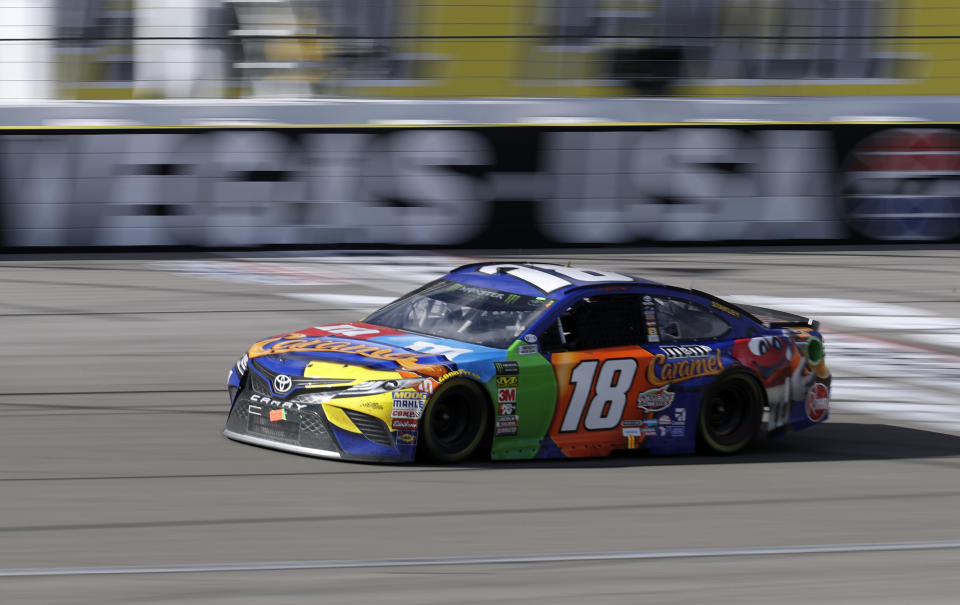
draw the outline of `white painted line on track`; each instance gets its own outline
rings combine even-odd
[[[712,548],[676,550],[515,555],[344,560],[291,561],[275,561],[236,563],[98,567],[0,569],[0,577],[154,574],[177,573],[200,573],[248,571],[310,570],[330,569],[506,564],[632,560],[646,560],[719,557],[790,555],[956,549],[960,548],[960,540],[928,541],[817,545],[800,545],[773,547]]]

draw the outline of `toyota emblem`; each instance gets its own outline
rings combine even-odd
[[[280,374],[276,376],[273,382],[273,386],[275,391],[279,394],[284,394],[291,390],[292,384],[292,380],[289,376]]]

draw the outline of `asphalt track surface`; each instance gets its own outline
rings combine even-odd
[[[398,276],[423,269],[423,261],[375,259],[358,268],[335,258],[275,257],[240,261],[258,269],[214,278],[170,271],[163,258],[70,260],[22,256],[0,260],[0,603],[639,603],[957,602],[960,584],[960,430],[860,411],[839,401],[826,425],[754,446],[738,457],[642,457],[564,462],[476,463],[454,467],[372,465],[319,460],[238,444],[219,436],[227,408],[223,384],[228,368],[253,340],[297,328],[362,317],[354,304],[323,304],[274,293],[291,291],[372,296],[394,295],[416,284]],[[935,317],[960,317],[960,252],[954,249],[819,250],[815,249],[569,254],[558,258],[582,265],[631,272],[714,292],[869,301],[917,308]],[[858,333],[888,343],[910,343],[938,355],[956,355],[955,340],[919,343],[923,333],[888,322]],[[304,267],[312,278],[291,286],[255,283],[269,266]],[[900,404],[912,405],[896,375],[862,368],[858,383],[906,394]],[[947,368],[936,386],[945,410],[960,406],[960,382]],[[834,370],[839,391],[847,378]]]

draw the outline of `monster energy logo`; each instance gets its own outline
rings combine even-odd
[[[520,299],[520,296],[515,294],[511,294],[506,297],[505,302],[508,304],[512,304],[516,302]]]

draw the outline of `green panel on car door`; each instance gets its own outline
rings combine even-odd
[[[494,436],[491,455],[492,459],[531,459],[539,453],[541,441],[548,432],[555,410],[557,395],[556,382],[553,365],[540,353],[520,353],[521,348],[537,349],[537,345],[532,345],[518,340],[507,350],[507,362],[516,362],[518,370],[515,375],[516,435],[496,435],[501,419],[499,400],[501,387],[508,389],[513,381],[509,379],[509,374],[499,374],[488,384],[495,407],[495,417]],[[502,430],[509,432],[512,420],[506,419]],[[498,380],[501,376],[506,379],[498,386]]]

